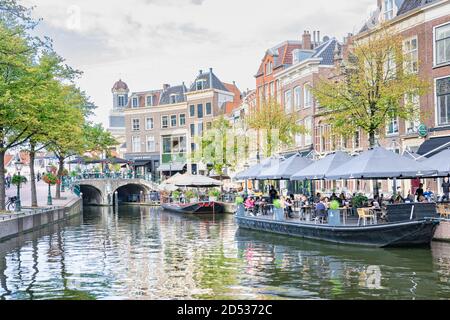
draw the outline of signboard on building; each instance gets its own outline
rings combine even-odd
[[[425,124],[421,124],[418,128],[418,133],[420,137],[424,138],[428,136],[428,129],[426,125]]]

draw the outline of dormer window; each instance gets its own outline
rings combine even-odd
[[[121,107],[125,107],[127,104],[127,99],[125,95],[119,95],[118,98],[118,106]]]
[[[296,49],[292,51],[293,59],[293,64],[298,64],[300,61],[300,50],[298,49]]]
[[[384,17],[385,21],[390,20],[394,17],[394,0],[384,0]]]
[[[137,97],[133,97],[132,102],[132,107],[134,108],[138,108],[139,106],[139,99]]]
[[[198,91],[205,90],[206,88],[206,80],[197,80],[196,83],[196,90]]]
[[[146,106],[149,107],[154,105],[154,96],[147,96],[146,101]]]
[[[175,104],[177,103],[177,99],[178,95],[176,94],[172,94],[170,97],[170,102],[171,104]]]
[[[269,61],[266,65],[266,75],[268,75],[272,73],[273,69],[273,65],[271,61]]]

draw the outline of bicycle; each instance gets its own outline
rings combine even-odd
[[[9,197],[7,202],[6,203],[6,207],[8,211],[11,211],[15,209],[16,201],[17,201],[17,197],[15,196],[13,197]]]

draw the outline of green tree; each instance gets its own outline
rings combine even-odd
[[[261,142],[258,142],[258,148],[263,150],[265,156],[269,157],[276,153],[281,147],[288,147],[292,146],[295,140],[295,135],[301,133],[305,133],[305,128],[295,122],[298,120],[294,114],[287,114],[282,106],[275,98],[271,98],[266,101],[264,101],[259,109],[256,108],[250,111],[249,115],[247,117],[247,123],[249,128],[258,131],[258,139],[261,139],[265,146],[261,147]]]
[[[428,92],[431,83],[425,79],[421,79],[417,73],[411,72],[412,61],[404,54],[402,46],[402,38],[383,25],[380,29],[355,43],[350,47],[348,57],[346,57],[333,78],[322,78],[312,90],[315,97],[319,103],[326,119],[331,125],[334,132],[347,137],[352,135],[360,128],[368,134],[370,146],[374,147],[376,143],[376,135],[381,133],[387,122],[396,117],[406,120],[416,120],[420,115],[419,106],[409,97],[420,96]]]
[[[99,152],[103,155],[107,157],[111,156],[110,152],[112,147],[118,144],[118,141],[112,136],[110,132],[106,131],[101,124],[95,124],[87,122],[84,127],[84,134],[85,152]]]

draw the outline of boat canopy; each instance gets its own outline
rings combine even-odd
[[[376,148],[366,151],[355,157],[343,165],[331,171],[325,175],[325,179],[331,180],[350,179],[381,179],[404,178],[431,177],[437,173],[437,171],[421,163],[380,147],[376,147]]]
[[[268,169],[262,172],[261,173],[258,180],[289,180],[294,173],[298,171],[311,165],[313,161],[309,159],[304,157],[300,154],[296,154],[283,161],[278,161]]]
[[[314,180],[320,180],[324,179],[326,174],[335,169],[343,165],[352,159],[352,157],[346,153],[339,151],[334,153],[330,154],[323,158],[315,162],[303,169],[297,172],[291,176],[291,181]]]
[[[199,175],[195,175],[187,174],[187,173],[176,177],[175,181],[171,183],[179,187],[202,187],[206,188],[215,187],[219,187],[223,185],[220,181],[205,176]]]

